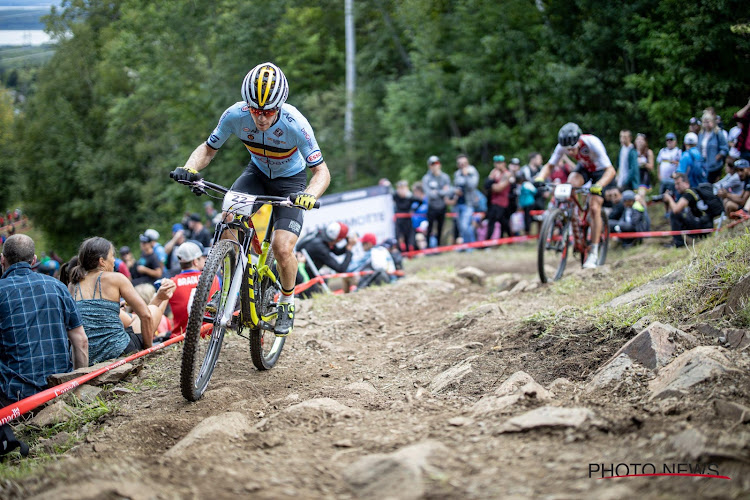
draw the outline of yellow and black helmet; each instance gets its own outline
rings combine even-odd
[[[270,62],[266,62],[258,65],[248,72],[243,81],[241,90],[243,99],[250,106],[257,109],[273,109],[280,108],[286,100],[288,96],[288,86],[287,79],[279,67]]]

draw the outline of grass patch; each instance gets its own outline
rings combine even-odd
[[[71,416],[68,420],[51,426],[41,427],[30,424],[19,424],[14,427],[14,433],[18,439],[25,442],[29,445],[30,451],[28,457],[22,457],[17,450],[3,457],[0,461],[0,480],[17,480],[25,478],[33,474],[42,465],[52,460],[56,460],[58,455],[63,454],[78,443],[88,431],[89,426],[104,416],[117,410],[116,406],[99,398],[93,403],[85,404],[76,398],[70,404],[73,408]],[[59,440],[49,447],[39,446],[43,439],[51,439],[63,432],[69,434],[68,439]]]

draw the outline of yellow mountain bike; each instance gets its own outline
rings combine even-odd
[[[223,195],[222,211],[229,215],[217,225],[212,246],[192,299],[182,356],[180,385],[183,396],[190,401],[197,401],[205,392],[218,360],[225,332],[230,330],[249,340],[252,362],[258,370],[268,370],[278,362],[286,337],[275,337],[276,298],[280,292],[280,283],[273,269],[274,262],[271,240],[273,229],[273,214],[262,242],[258,238],[251,216],[262,204],[291,207],[295,206],[289,198],[253,195],[232,191],[227,188],[201,179],[197,181],[178,181],[189,186],[193,192],[200,195],[211,192]]]

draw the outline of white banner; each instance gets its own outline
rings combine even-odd
[[[376,234],[378,244],[389,238],[394,238],[395,232],[393,198],[389,188],[384,186],[371,187],[320,197],[321,208],[305,212],[304,217],[304,222],[300,238],[320,228],[326,227],[330,222],[342,222],[348,226],[350,231],[356,232],[360,237],[364,234],[370,232]]]

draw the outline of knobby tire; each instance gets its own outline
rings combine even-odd
[[[539,233],[538,246],[538,272],[542,283],[559,280],[562,276],[566,266],[569,248],[570,226],[570,222],[565,221],[565,216],[562,210],[558,208],[554,208],[549,211],[544,219]],[[556,227],[558,230],[558,235],[561,239],[559,244],[561,249],[559,256],[552,259],[548,249],[549,241],[554,237]],[[556,269],[554,273],[549,275],[545,266],[555,265],[557,263]]]
[[[199,279],[194,296],[187,327],[182,357],[180,384],[183,396],[190,401],[196,401],[201,398],[207,387],[218,360],[225,329],[219,326],[219,320],[224,310],[225,300],[219,302],[216,313],[212,316],[214,320],[212,332],[201,339],[201,332],[206,314],[206,307],[210,299],[209,295],[214,279],[218,275],[228,291],[236,266],[236,251],[233,244],[227,240],[222,240],[215,244],[209,255]],[[202,346],[206,348],[206,354],[201,356],[199,352]]]

